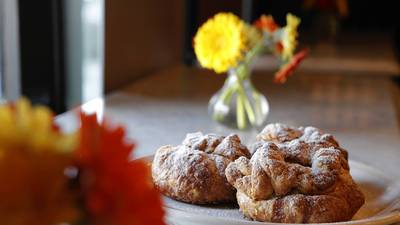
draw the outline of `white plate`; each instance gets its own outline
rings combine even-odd
[[[330,224],[360,224],[369,225],[388,224],[400,222],[400,180],[387,176],[378,169],[366,165],[362,163],[350,160],[351,175],[356,182],[361,188],[366,198],[366,202],[353,218],[352,221]],[[199,206],[176,201],[164,196],[164,202],[167,213],[167,222],[171,225],[193,225],[197,224],[218,225],[228,224],[233,225],[265,225],[274,223],[259,222],[251,221],[243,217],[237,207],[227,206]],[[151,162],[153,157],[150,156],[143,159]]]

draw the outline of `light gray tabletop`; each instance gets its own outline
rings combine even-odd
[[[270,114],[267,122],[281,122],[296,126],[313,125],[335,135],[343,147],[348,149],[351,159],[363,162],[380,169],[389,175],[400,177],[400,150],[399,111],[400,93],[399,88],[389,76],[376,76],[372,74],[354,74],[343,72],[323,72],[299,70],[285,85],[277,85],[272,82],[272,72],[263,71],[255,71],[253,77],[254,84],[261,92],[265,94],[270,104]],[[181,142],[187,133],[199,131],[225,134],[238,133],[246,144],[253,142],[257,131],[239,132],[222,127],[211,120],[207,113],[207,104],[210,97],[222,86],[225,75],[217,75],[205,70],[177,66],[128,85],[124,88],[108,95],[103,99],[97,99],[83,105],[85,111],[103,111],[107,119],[115,123],[123,124],[127,129],[128,137],[136,142],[135,157],[153,154],[160,146],[168,144],[176,145]],[[57,121],[66,130],[73,130],[76,126],[76,114],[72,111],[58,116]]]

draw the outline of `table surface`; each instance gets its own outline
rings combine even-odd
[[[254,71],[253,82],[257,89],[267,96],[270,106],[270,113],[268,117],[268,122],[280,122],[296,126],[312,125],[333,134],[344,148],[348,150],[350,159],[362,162],[379,169],[389,176],[400,178],[400,89],[391,76],[368,74],[369,75],[325,71],[299,70],[285,85],[277,85],[272,82],[272,71]],[[208,99],[223,85],[225,75],[216,75],[209,71],[178,66],[152,75],[129,85],[102,98],[96,99],[82,105],[82,110],[89,113],[96,112],[113,123],[122,124],[126,127],[129,139],[134,140],[137,145],[133,157],[139,157],[153,154],[160,146],[169,144],[176,145],[180,143],[187,133],[199,131],[206,133],[210,132],[223,134],[238,133],[244,143],[249,144],[255,140],[257,130],[244,131],[240,132],[220,126],[211,120],[207,112]],[[74,131],[77,126],[77,113],[72,110],[57,117],[57,121],[65,131]]]
[[[400,177],[400,134],[399,130],[400,118],[400,92],[399,87],[390,76],[384,76],[364,75],[341,72],[340,73],[299,70],[285,85],[277,85],[272,82],[272,72],[266,71],[253,71],[253,81],[257,89],[267,96],[270,106],[270,113],[268,117],[268,122],[281,122],[296,126],[313,125],[336,136],[342,146],[349,151],[351,159],[363,162],[380,169],[389,175]],[[210,132],[223,134],[238,133],[246,145],[253,142],[258,131],[254,130],[240,132],[223,127],[212,121],[207,113],[207,104],[210,97],[222,86],[225,75],[216,75],[209,71],[178,66],[163,71],[129,85],[108,95],[102,99],[97,99],[82,105],[84,111],[97,111],[104,114],[107,119],[115,123],[122,124],[127,128],[127,136],[138,144],[134,153],[135,157],[153,154],[160,146],[169,144],[176,145],[182,141],[186,133],[200,131],[206,133]],[[57,121],[66,132],[75,129],[77,125],[76,113],[70,111],[57,117]]]

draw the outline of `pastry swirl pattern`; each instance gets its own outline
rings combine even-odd
[[[270,124],[257,136],[258,142],[251,148],[253,154],[251,159],[241,157],[228,165],[225,172],[228,180],[237,190],[237,200],[241,210],[247,217],[260,221],[295,223],[305,223],[332,222],[349,220],[364,203],[364,197],[350,176],[347,158],[347,151],[341,148],[332,135],[323,133],[315,127],[295,128],[280,124]]]

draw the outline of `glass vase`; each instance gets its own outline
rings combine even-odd
[[[232,128],[243,130],[253,128],[257,128],[263,126],[267,118],[269,111],[269,105],[266,97],[256,90],[251,81],[251,72],[248,65],[242,64],[235,68],[233,68],[228,71],[228,75],[222,88],[216,93],[212,97],[209,102],[208,110],[211,117],[219,123]]]

